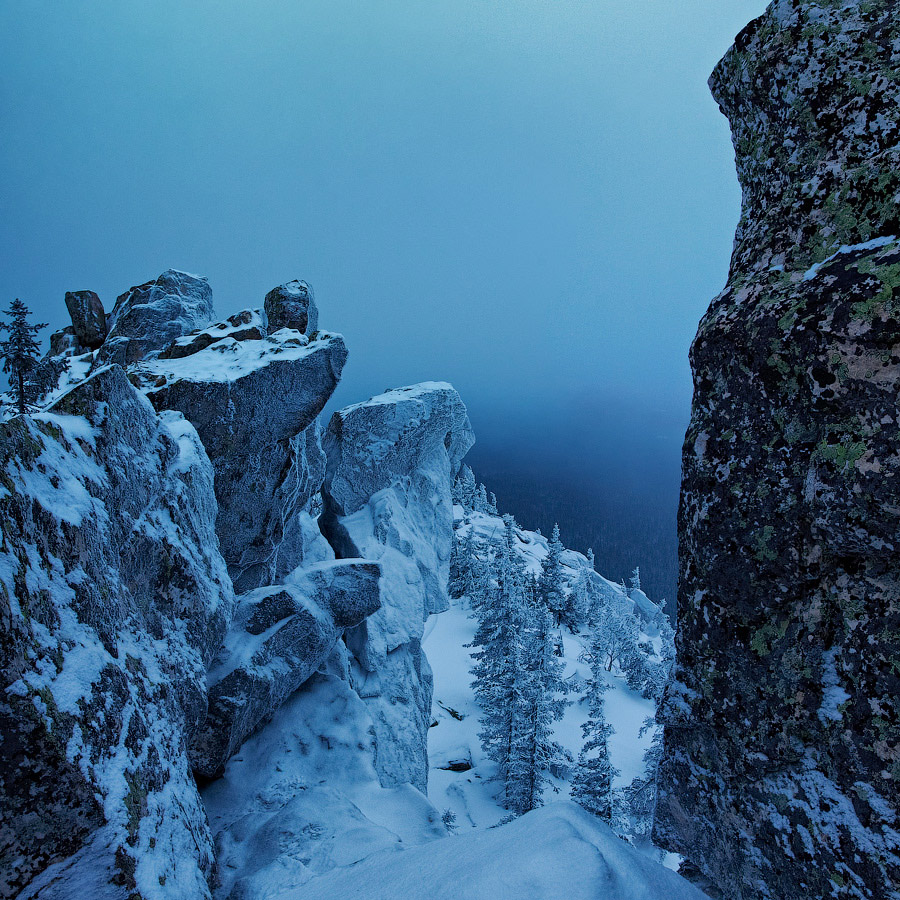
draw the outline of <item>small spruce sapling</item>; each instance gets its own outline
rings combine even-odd
[[[29,388],[32,379],[39,365],[39,346],[36,336],[39,331],[47,327],[47,322],[33,325],[27,321],[32,311],[17,297],[5,312],[11,321],[7,322],[0,322],[0,329],[9,333],[9,338],[0,342],[0,355],[3,359],[3,372],[10,375],[10,385],[15,395],[18,412],[23,416],[31,398]]]

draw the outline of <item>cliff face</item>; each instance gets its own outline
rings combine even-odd
[[[690,352],[696,393],[683,453],[683,482],[679,521],[680,555],[678,667],[667,705],[667,733],[657,820],[657,839],[680,853],[728,898],[895,897],[900,878],[900,840],[897,836],[900,787],[900,364],[900,11],[893,2],[777,1],[739,36],[710,79],[713,93],[731,123],[743,201],[728,285],[709,307]]]
[[[328,439],[328,471],[317,417],[337,385],[347,354],[341,336],[315,330],[318,314],[309,286],[292,281],[268,293],[263,307],[211,325],[212,297],[207,280],[173,270],[122,295],[109,322],[95,293],[67,294],[74,325],[53,343],[70,356],[70,370],[45,411],[0,424],[0,897],[202,900],[211,896],[268,897],[274,879],[287,887],[383,846],[444,836],[439,814],[424,796],[432,677],[420,645],[425,618],[444,607],[452,539],[451,481],[473,439],[464,406],[449,384],[427,384],[395,391],[337,413]]]

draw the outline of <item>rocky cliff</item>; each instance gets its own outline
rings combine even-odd
[[[0,657],[4,689],[0,712],[0,897],[199,898],[211,896],[257,897],[257,873],[264,871],[263,895],[273,886],[269,863],[285,887],[370,853],[374,846],[444,836],[440,815],[425,798],[431,677],[420,643],[426,616],[445,607],[452,534],[451,482],[473,439],[464,406],[449,384],[426,384],[392,392],[335,414],[324,449],[317,417],[337,385],[347,354],[341,336],[317,329],[318,313],[310,286],[294,280],[269,291],[262,306],[213,323],[212,293],[205,279],[171,270],[120,295],[110,317],[92,291],[66,294],[73,325],[53,338],[53,350],[69,356],[69,370],[41,413],[0,424]],[[270,831],[283,825],[291,834],[272,843]],[[307,863],[294,859],[298,846],[311,850]]]
[[[743,201],[728,284],[704,316],[691,350],[695,395],[683,456],[683,483],[679,520],[680,558],[678,668],[668,699],[666,748],[657,821],[658,839],[687,857],[694,873],[729,898],[897,898],[900,881],[898,802],[900,790],[900,338],[900,8],[885,0],[779,0],[741,33],[710,79],[714,95],[731,124]]]

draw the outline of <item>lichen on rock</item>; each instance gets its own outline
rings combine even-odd
[[[710,78],[714,94],[731,123],[743,201],[728,285],[705,314],[690,352],[696,390],[684,450],[679,530],[680,558],[678,664],[667,707],[667,732],[657,822],[657,839],[686,856],[695,871],[731,899],[889,898],[900,881],[900,843],[897,839],[900,772],[900,424],[897,403],[900,381],[900,223],[898,219],[900,112],[900,10],[891,2],[777,1],[742,33]]]

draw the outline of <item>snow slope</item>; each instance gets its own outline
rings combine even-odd
[[[441,811],[450,810],[456,818],[457,829],[492,827],[510,814],[493,799],[497,788],[491,781],[497,767],[483,754],[478,736],[481,711],[475,699],[471,673],[473,648],[468,647],[474,636],[477,624],[465,598],[451,602],[451,609],[428,620],[423,646],[434,674],[433,718],[429,736],[429,798]],[[612,764],[620,771],[613,788],[621,789],[643,773],[643,756],[653,738],[653,729],[638,735],[645,720],[655,714],[655,703],[629,688],[624,678],[615,673],[603,673],[610,688],[604,695],[606,719],[615,728],[609,743]],[[581,659],[591,634],[573,634],[563,627],[559,634],[563,646],[564,676],[570,686],[570,705],[554,729],[556,740],[576,758],[582,744],[581,724],[588,718],[587,703],[582,699],[585,683],[591,679],[591,670]],[[503,519],[486,513],[465,511],[458,504],[454,509],[458,534],[462,537],[468,528],[474,528],[477,539],[488,539],[503,532]],[[548,553],[546,537],[520,528],[518,550],[528,572],[539,574],[541,562]],[[582,555],[567,549],[562,558],[573,579],[588,562]],[[569,783],[566,777],[555,777],[551,783],[559,793],[546,792],[545,802],[569,796]],[[601,579],[609,590],[620,590],[619,586]],[[472,766],[467,771],[453,771],[466,763]]]
[[[648,860],[574,803],[564,801],[529,813],[502,827],[471,833],[403,851],[382,851],[353,866],[337,869],[287,897],[298,900],[363,900],[577,900],[702,900],[704,895],[676,874]]]

